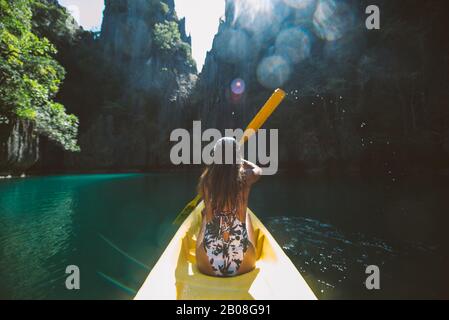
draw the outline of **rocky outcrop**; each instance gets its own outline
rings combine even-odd
[[[379,2],[383,11],[398,12],[394,19],[384,19],[380,32],[366,30],[364,10],[370,3],[366,1],[273,1],[272,5],[262,2],[227,0],[226,15],[215,38],[199,80],[196,93],[197,100],[196,111],[207,127],[244,127],[276,87],[281,87],[290,94],[265,127],[280,129],[280,165],[309,171],[328,170],[335,172],[360,171],[370,174],[389,176],[397,168],[403,167],[403,161],[408,158],[416,159],[416,165],[433,166],[435,162],[430,155],[439,154],[440,161],[448,156],[431,135],[444,135],[444,130],[433,120],[447,113],[435,97],[444,95],[447,78],[442,70],[447,70],[447,60],[442,53],[448,44],[440,30],[445,22],[436,3],[426,5],[427,9],[396,10],[396,4],[386,1]],[[232,80],[240,78],[246,83],[246,91],[239,96],[231,91]],[[431,35],[425,31],[427,27],[436,31]],[[429,88],[428,93],[418,92],[423,87]],[[418,121],[417,113],[423,117]],[[422,24],[416,25],[418,19]]]
[[[361,152],[360,136],[357,130],[357,123],[351,121],[357,111],[350,108],[352,97],[346,93],[354,87],[354,80],[345,88],[337,85],[352,69],[355,62],[349,57],[343,57],[347,66],[338,71],[335,63],[330,61],[325,54],[325,48],[332,42],[318,37],[318,28],[313,24],[317,1],[304,1],[300,9],[281,1],[277,1],[275,6],[268,8],[250,2],[227,0],[225,17],[214,40],[212,49],[207,55],[206,62],[200,77],[196,93],[200,102],[197,106],[198,112],[206,127],[244,127],[277,87],[283,88],[289,95],[286,101],[269,122],[266,127],[280,129],[280,159],[282,165],[291,165],[301,169],[320,169],[328,167],[333,163],[345,161],[352,166],[352,160],[358,158]],[[232,92],[231,83],[236,79],[242,79],[246,86],[245,92],[239,96]],[[357,37],[357,33],[345,34],[350,39]],[[348,24],[344,30],[350,29]]]
[[[169,164],[169,136],[171,129],[179,126],[197,77],[196,67],[191,57],[191,38],[185,32],[185,20],[177,20],[173,0],[158,1],[154,0],[106,0],[105,5],[104,18],[100,36],[97,41],[98,65],[104,65],[104,70],[115,79],[111,90],[112,79],[104,78],[97,83],[101,104],[77,106],[76,114],[85,115],[80,117],[81,124],[79,141],[81,149],[80,153],[62,155],[66,170],[142,170]],[[156,28],[162,28],[164,33],[156,34]]]
[[[447,99],[448,45],[443,3],[414,0],[405,8],[395,2],[380,0],[378,4],[384,12],[391,12],[391,19],[383,19],[381,31],[368,31],[365,26],[365,10],[370,1],[303,0],[266,1],[226,0],[226,12],[198,80],[189,54],[191,38],[185,33],[185,21],[177,19],[173,0],[107,0],[101,35],[90,40],[92,46],[84,49],[89,57],[73,55],[79,47],[65,51],[67,78],[60,97],[67,109],[80,117],[80,154],[61,154],[45,144],[43,161],[51,171],[59,164],[61,170],[141,170],[169,165],[169,135],[172,128],[184,127],[190,130],[193,120],[201,120],[203,128],[243,128],[252,118],[276,87],[282,87],[289,96],[264,127],[279,129],[280,166],[304,171],[359,172],[383,176],[391,180],[408,166],[447,167],[449,156]],[[161,47],[160,38],[155,35],[156,26],[162,26],[164,37],[173,33],[173,23],[180,40],[172,51],[171,41]],[[231,84],[236,79],[244,80],[246,90],[237,94],[232,91]],[[81,62],[70,70],[70,59]],[[90,59],[90,65],[81,64]]]
[[[26,171],[38,161],[39,153],[39,138],[35,131],[34,123],[26,120],[10,120],[0,124],[0,175],[15,175],[20,174]]]
[[[156,40],[155,29],[156,25],[161,24],[174,23],[178,26],[178,30],[181,41],[186,40],[190,42],[183,42],[185,47],[190,51],[191,41],[185,31],[185,21],[176,19],[173,0],[160,1],[154,0],[149,1],[137,0],[115,0],[113,1],[106,1],[106,5],[100,40],[103,51],[103,57],[120,75],[125,99],[131,99],[131,104],[143,105],[139,100],[143,93],[155,94],[160,97],[162,103],[166,103],[170,98],[174,102],[178,97],[179,79],[188,75],[196,74],[196,68],[188,62],[188,58],[182,50],[177,50],[173,48],[161,50]],[[169,46],[174,45],[168,42]]]

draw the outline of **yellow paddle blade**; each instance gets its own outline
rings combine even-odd
[[[276,89],[275,91],[269,99],[247,127],[243,136],[240,142],[241,145],[245,143],[253,134],[259,130],[272,114],[277,108],[284,99],[286,97],[286,93],[281,89]]]
[[[250,123],[246,129],[242,138],[239,144],[243,144],[259,129],[260,129],[267,120],[285,98],[287,94],[281,89],[276,89],[273,94],[254,118]],[[178,215],[172,224],[176,224],[180,225],[193,211],[198,205],[201,200],[201,196],[197,195],[193,200],[188,203]]]

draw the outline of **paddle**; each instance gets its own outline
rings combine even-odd
[[[254,118],[250,123],[246,129],[242,138],[239,143],[242,145],[254,134],[259,130],[284,99],[287,94],[281,89],[276,89],[273,94]],[[201,200],[201,195],[197,195],[193,200],[188,203],[178,215],[172,224],[181,224],[190,214],[198,205]]]

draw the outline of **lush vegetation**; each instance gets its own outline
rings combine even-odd
[[[193,67],[194,65],[196,68],[196,63],[193,59],[191,55],[191,49],[190,45],[182,40],[177,21],[163,21],[165,22],[155,24],[153,34],[154,32],[154,40],[157,47],[162,53],[170,57],[172,57],[179,53],[181,57],[186,59],[188,64]]]
[[[178,49],[181,43],[181,36],[178,27],[177,23],[174,21],[166,21],[162,23],[156,23],[154,27],[154,39],[156,44],[159,49],[168,53],[175,53]]]
[[[160,2],[160,8],[163,15],[168,15],[170,11],[170,10],[169,6],[165,3],[164,2]]]
[[[36,127],[39,133],[48,137],[62,146],[66,150],[75,151],[79,150],[77,143],[78,120],[76,116],[67,114],[64,106],[54,101],[56,95],[65,76],[65,71],[55,58],[57,51],[54,45],[45,37],[37,35],[33,28],[33,11],[42,7],[43,3],[37,0],[0,0],[0,118],[8,121],[13,118],[27,119],[36,123]],[[41,12],[49,12],[41,9]]]

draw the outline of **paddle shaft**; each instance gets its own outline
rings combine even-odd
[[[253,135],[259,130],[272,114],[284,99],[287,94],[281,89],[276,89],[272,96],[269,99],[262,108],[253,119],[247,127],[242,138],[239,143],[242,145]]]

